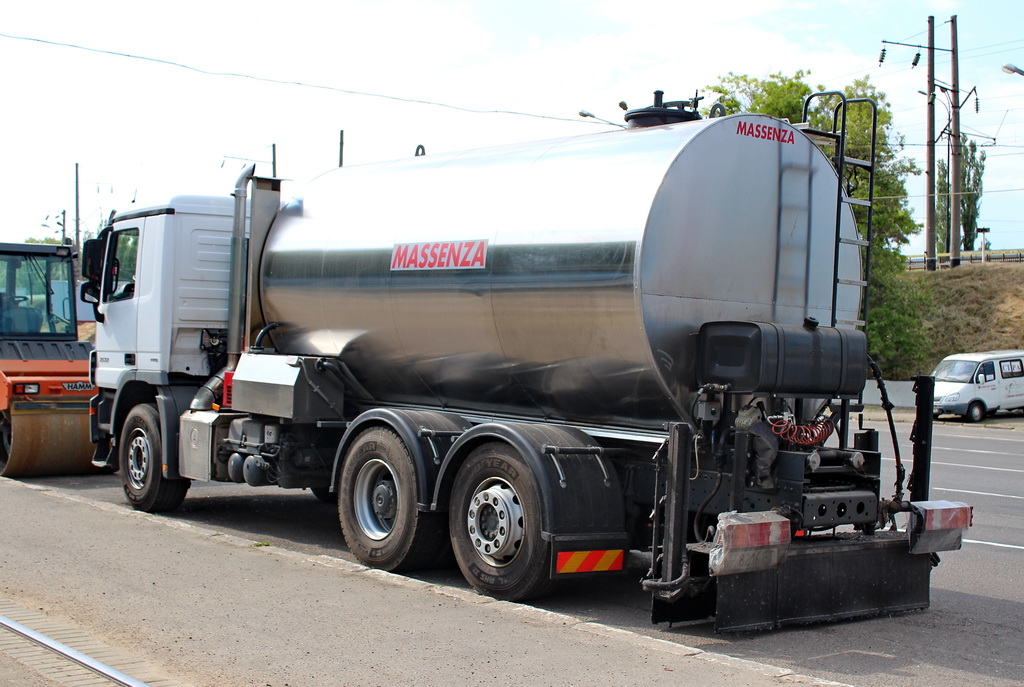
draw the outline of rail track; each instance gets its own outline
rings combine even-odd
[[[5,650],[44,677],[66,684],[95,686],[116,685],[120,687],[150,687],[147,683],[137,679],[101,661],[30,628],[4,615],[0,615],[0,634],[8,637],[0,637],[0,650]],[[19,648],[16,643],[5,642],[12,634],[32,644],[31,648],[43,648],[43,652]]]

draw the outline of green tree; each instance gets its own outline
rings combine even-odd
[[[950,253],[950,222],[951,218],[950,209],[950,195],[949,172],[946,162],[942,160],[936,160],[936,197],[935,201],[936,211],[936,254]]]
[[[864,77],[841,89],[846,98],[868,98],[877,104],[870,280],[868,291],[869,350],[888,377],[901,378],[919,372],[925,358],[926,342],[923,335],[922,316],[928,298],[913,283],[901,278],[906,266],[900,250],[920,228],[913,220],[907,197],[905,182],[908,176],[921,173],[914,163],[902,156],[905,139],[893,129],[891,109],[886,96]],[[824,87],[811,88],[803,79],[810,74],[801,70],[790,77],[775,73],[764,79],[730,73],[708,89],[720,95],[719,99],[728,111],[753,111],[799,122],[802,117],[804,99],[815,90],[824,91]],[[872,135],[872,108],[854,102],[847,111],[847,157],[869,160]],[[809,112],[810,123],[814,128],[831,130],[836,97],[815,99]],[[867,171],[849,167],[846,192],[853,197],[867,199],[869,177]],[[861,231],[867,232],[866,209],[855,206]]]
[[[977,237],[977,223],[983,191],[983,175],[987,156],[985,150],[979,150],[977,143],[962,135],[961,158],[961,194],[959,199],[961,218],[961,249],[969,251],[974,250]],[[951,218],[949,171],[946,161],[938,160],[937,164],[936,199],[936,231],[937,253],[949,253],[951,248],[950,222]]]
[[[964,250],[974,250],[977,233],[977,223],[983,192],[983,177],[987,155],[984,150],[979,150],[977,143],[973,140],[968,141],[966,136],[961,136],[961,195],[960,200],[962,235],[962,246]]]
[[[795,122],[801,121],[803,100],[815,90],[824,91],[823,85],[813,89],[802,80],[811,73],[798,70],[791,78],[777,72],[764,79],[730,73],[724,77],[720,77],[720,83],[706,88],[710,91],[719,94],[718,100],[730,113],[741,112],[756,112]]]
[[[45,237],[43,238],[29,238],[25,239],[25,243],[38,244],[58,245],[61,244],[61,240],[55,237]]]

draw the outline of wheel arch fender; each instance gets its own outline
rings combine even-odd
[[[431,510],[431,499],[442,462],[453,441],[470,427],[471,423],[457,414],[444,412],[377,408],[362,413],[347,427],[336,452],[331,475],[331,491],[335,492],[343,462],[351,444],[363,431],[375,427],[388,428],[396,433],[412,457],[416,474],[416,502],[419,510]]]
[[[537,424],[499,423],[493,422],[475,426],[457,439],[440,467],[432,507],[436,510],[447,509],[456,474],[470,453],[480,445],[494,441],[506,443],[517,451],[530,468],[537,482],[541,504],[542,534],[547,538],[562,535],[579,535],[624,531],[625,507],[617,473],[600,445],[593,437],[576,428]],[[559,453],[557,449],[571,449],[565,453]]]
[[[169,479],[179,479],[178,443],[180,416],[188,406],[198,387],[188,386],[156,386],[142,380],[134,380],[119,387],[115,395],[111,417],[111,434],[118,442],[126,419],[133,408],[140,404],[151,403],[156,405],[160,421],[161,446],[163,458],[164,476]]]

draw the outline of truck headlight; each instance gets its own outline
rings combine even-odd
[[[943,397],[943,402],[946,403],[953,402],[959,400],[960,395],[959,392],[954,392]]]

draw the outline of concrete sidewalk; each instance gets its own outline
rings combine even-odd
[[[764,687],[783,684],[835,684],[767,665],[705,651],[588,621],[376,571],[333,557],[297,553],[109,504],[0,479],[0,518],[5,523],[0,558],[0,595],[27,608],[37,609],[163,671],[167,680],[191,685],[296,687],[342,685],[441,685],[494,683],[524,685],[604,684],[648,686],[694,684],[716,687]]]

